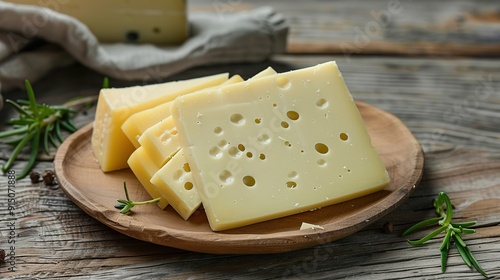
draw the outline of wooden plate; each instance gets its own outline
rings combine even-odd
[[[71,200],[88,214],[106,225],[128,236],[149,242],[192,251],[221,254],[258,254],[286,252],[333,241],[354,233],[398,207],[412,192],[421,179],[423,167],[423,154],[417,141],[405,125],[393,115],[366,104],[356,102],[364,120],[374,145],[380,154],[386,166],[392,181],[386,189],[369,195],[314,211],[294,215],[235,229],[215,233],[210,229],[203,210],[198,210],[188,221],[184,221],[171,207],[161,210],[155,205],[147,205],[135,207],[130,215],[120,214],[114,207],[118,198],[125,198],[122,181],[126,182],[132,200],[146,200],[150,198],[129,169],[107,173],[101,172],[92,151],[90,142],[93,125],[89,124],[70,136],[60,147],[55,159],[55,171],[62,189]],[[303,222],[321,225],[324,229],[316,229],[298,230]]]

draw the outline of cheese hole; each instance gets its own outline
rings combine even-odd
[[[317,165],[321,167],[327,166],[326,165],[326,160],[322,159],[318,159],[317,161]]]
[[[246,186],[251,187],[253,187],[254,186],[256,182],[254,178],[251,176],[244,176],[243,178],[243,182]]]
[[[286,182],[287,189],[288,188],[292,189],[297,187],[297,183],[293,181],[290,181]]]
[[[272,104],[273,107],[277,107],[277,104],[275,103]]]
[[[288,174],[288,178],[293,179],[297,178],[298,177],[298,173],[295,171],[290,171]]]
[[[284,142],[285,146],[291,147],[293,145],[288,141],[286,141]]]
[[[177,135],[177,130],[173,130],[169,133],[173,136]]]
[[[184,172],[181,170],[176,170],[173,175],[173,179],[177,181],[179,181],[182,176]]]
[[[254,120],[256,124],[261,124],[261,119],[259,118],[257,118]]]
[[[183,170],[187,173],[191,172],[191,171],[190,167],[188,163],[185,163],[183,166]]]
[[[287,113],[287,117],[292,120],[298,120],[300,116],[299,113],[298,113],[295,111],[288,111]]]
[[[215,127],[214,129],[214,133],[217,135],[221,135],[223,133],[223,129],[220,127]]]
[[[228,153],[231,157],[235,158],[239,158],[241,156],[241,152],[238,148],[233,146],[234,147],[232,147],[228,149]]]
[[[285,128],[289,128],[289,124],[285,121],[282,121],[281,123],[281,127]]]
[[[221,158],[222,156],[222,151],[219,147],[215,146],[211,148],[210,147],[209,153],[212,157],[217,158]]]
[[[289,82],[288,78],[284,77],[278,77],[276,80],[276,82],[277,86],[283,89],[285,89],[289,87],[290,85],[290,80]]]
[[[252,158],[253,156],[254,155],[250,152],[247,152],[246,155],[248,158]]]
[[[271,139],[271,137],[267,134],[262,134],[257,137],[258,142],[262,144],[266,144],[270,143]]]
[[[193,183],[191,182],[187,182],[184,184],[184,188],[187,190],[192,190],[193,188]]]
[[[322,143],[319,143],[315,144],[315,149],[318,153],[323,154],[325,154],[329,152],[329,150],[328,146]]]
[[[231,184],[234,180],[234,179],[231,172],[227,170],[223,170],[219,175],[219,179],[220,179],[222,183],[227,184]]]
[[[340,135],[339,135],[341,140],[343,141],[347,141],[349,137],[348,136],[346,133],[340,133]]]
[[[264,160],[266,159],[266,155],[264,154],[260,154],[259,157],[259,159]]]
[[[227,147],[229,144],[226,140],[221,140],[220,142],[219,140],[218,146],[223,149]]]
[[[238,150],[243,151],[241,152],[245,151],[245,146],[243,144],[239,144],[238,146]]]
[[[171,139],[171,135],[169,131],[167,131],[163,132],[160,136],[160,141],[165,144]]]
[[[321,98],[316,101],[316,105],[320,108],[323,109],[327,107],[328,107],[328,101],[326,99],[322,98]]]
[[[244,116],[238,113],[237,113],[230,115],[230,120],[233,124],[238,125],[243,125],[245,123],[245,119]]]

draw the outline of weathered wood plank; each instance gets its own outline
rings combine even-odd
[[[500,56],[500,2],[486,0],[478,1],[433,1],[387,0],[365,1],[330,1],[326,0],[304,1],[295,1],[292,6],[287,0],[269,2],[264,0],[240,1],[217,0],[218,1],[196,0],[190,2],[191,12],[206,11],[217,13],[222,19],[228,13],[242,11],[270,4],[278,11],[286,15],[290,24],[290,31],[288,53],[324,53],[352,55],[360,54],[439,55],[454,56],[458,55],[477,56]]]
[[[463,263],[455,249],[450,250],[449,267],[446,274],[442,274],[439,266],[439,240],[434,240],[421,247],[411,247],[400,234],[413,223],[434,216],[431,201],[439,191],[447,191],[455,205],[455,218],[462,220],[478,220],[477,233],[466,237],[467,244],[490,276],[499,277],[498,253],[500,249],[500,176],[500,106],[500,65],[487,59],[432,59],[325,56],[295,56],[285,55],[275,57],[272,61],[249,65],[227,65],[197,68],[172,78],[183,78],[225,71],[242,74],[248,77],[270,64],[280,71],[302,67],[332,59],[337,60],[354,97],[389,111],[403,120],[422,144],[426,157],[424,179],[409,200],[392,213],[358,233],[338,241],[290,253],[259,256],[241,256],[198,254],[151,244],[129,238],[108,228],[89,217],[66,198],[61,189],[29,184],[28,179],[18,182],[16,188],[16,272],[7,273],[7,264],[0,265],[0,276],[7,279],[28,278],[44,278],[112,279],[120,277],[142,277],[146,279],[280,279],[400,279],[409,277],[455,279],[459,278],[483,279],[477,272],[469,270]],[[101,76],[78,66],[58,71],[34,85],[42,101],[63,101],[71,97],[96,94],[101,83]],[[0,176],[0,248],[7,249],[8,225],[6,177]],[[382,227],[388,221],[394,225],[394,233],[384,233]],[[36,171],[52,167],[51,161],[37,163]],[[80,126],[93,117],[91,111],[87,116],[79,116]],[[2,147],[1,165],[9,152]],[[11,98],[22,93],[17,91],[6,93]],[[110,81],[116,85],[124,85],[131,82]],[[423,233],[416,233],[409,238],[418,238]]]

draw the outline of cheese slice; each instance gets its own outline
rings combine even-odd
[[[234,228],[310,210],[344,201],[383,189],[390,180],[383,163],[373,146],[358,110],[334,61],[315,66],[203,92],[178,97],[172,105],[171,112],[188,163],[211,227],[215,231]]]
[[[170,109],[172,102],[167,102],[149,109],[138,112],[130,116],[123,124],[121,128],[123,132],[136,149],[140,146],[139,139],[144,131],[158,123],[168,116],[170,116]]]
[[[258,73],[250,78],[249,80],[254,80],[260,78],[277,74],[277,72],[271,67],[267,67],[267,68]]]
[[[177,135],[177,131],[171,116],[169,116],[145,131],[139,139],[140,145],[148,154],[155,165],[163,167],[151,178],[151,182],[156,186],[158,191],[168,200],[173,207],[186,221],[192,213],[198,208],[201,203],[197,190],[194,186],[192,176],[185,158],[184,153],[180,148],[180,144]],[[250,80],[262,77],[276,74],[273,68],[269,67],[251,78]],[[239,83],[244,80],[239,76],[234,76],[223,84],[224,85]]]
[[[148,129],[170,115],[171,102],[166,102],[152,108],[135,113],[128,117],[125,121],[121,127],[123,132],[134,146],[136,149],[141,145],[138,140],[143,133]],[[219,86],[231,84],[243,81],[240,75],[234,75],[229,79],[220,84],[215,84],[215,86]],[[199,88],[200,90],[204,88]]]
[[[99,163],[101,168],[104,172],[127,168],[127,160],[135,148],[122,131],[121,127],[126,119],[131,115],[137,112],[151,108],[163,103],[171,101],[180,95],[190,93],[205,88],[220,84],[227,80],[229,74],[225,73],[206,77],[174,82],[144,86],[140,86],[125,88],[118,88],[102,89],[99,96],[91,141],[93,151]]]
[[[169,205],[168,201],[157,188],[157,187],[150,182],[150,178],[158,171],[159,167],[154,164],[147,153],[140,147],[133,152],[129,158],[127,162],[134,174],[145,189],[152,198],[160,197],[160,201],[158,202],[158,206],[162,209]]]
[[[169,116],[147,130],[139,139],[140,145],[150,156],[150,157],[155,164],[160,167],[164,165],[180,148],[180,143],[178,140],[177,130],[171,116]]]
[[[158,190],[164,197],[168,198],[169,204],[180,214],[183,219],[187,220],[201,204],[197,189],[195,188],[189,165],[185,159],[184,151],[181,149],[157,172],[153,176],[151,179],[151,183],[156,186]]]

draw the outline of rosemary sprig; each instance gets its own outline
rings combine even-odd
[[[438,217],[425,220],[418,223],[406,230],[403,234],[403,237],[415,231],[431,225],[436,225],[440,227],[418,240],[408,240],[408,243],[412,245],[421,245],[444,231],[445,233],[443,240],[440,247],[442,272],[444,273],[446,270],[448,255],[452,240],[466,265],[470,268],[474,267],[479,272],[486,278],[488,278],[486,273],[477,261],[463,240],[460,234],[470,234],[475,233],[475,230],[468,228],[476,224],[476,222],[468,222],[456,223],[452,222],[453,208],[452,204],[447,194],[443,192],[440,192],[437,198],[433,200],[435,211]]]
[[[14,150],[2,168],[4,173],[10,169],[17,157],[26,146],[30,145],[31,150],[29,159],[27,164],[23,170],[16,178],[21,179],[28,175],[34,164],[38,155],[41,146],[48,155],[49,153],[49,145],[58,147],[54,137],[62,143],[62,137],[61,130],[72,132],[76,131],[76,127],[70,118],[75,111],[67,106],[52,106],[37,103],[33,89],[29,81],[25,82],[28,100],[17,100],[17,102],[10,100],[5,101],[9,104],[19,113],[18,117],[11,119],[9,123],[13,126],[13,129],[6,131],[0,133],[0,138],[5,143],[13,146]]]
[[[130,211],[134,206],[139,205],[143,205],[158,202],[160,199],[160,197],[151,200],[139,202],[134,201],[129,198],[126,182],[124,180],[124,189],[126,197],[126,200],[122,199],[117,200],[119,203],[115,205],[115,208],[120,209],[120,213],[124,214]]]

